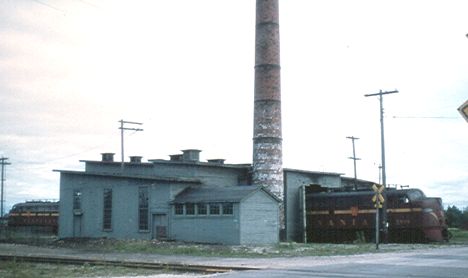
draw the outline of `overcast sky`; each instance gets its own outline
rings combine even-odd
[[[251,163],[253,118],[255,0],[133,0],[0,0],[0,156],[8,157],[11,165],[6,166],[5,198],[7,208],[20,201],[35,199],[59,199],[59,174],[52,169],[84,169],[79,160],[99,160],[101,152],[114,152],[120,157],[119,119],[142,122],[144,131],[135,133],[127,132],[125,138],[126,155],[142,155],[145,159],[164,158],[188,148],[202,149],[201,159],[225,158],[227,163]],[[380,158],[379,98],[363,95],[397,89],[400,93],[384,96],[387,169],[387,183],[405,185],[422,189],[428,196],[442,196],[445,205],[468,206],[468,125],[456,110],[468,97],[468,34],[467,0],[417,1],[282,0],[280,7],[284,167],[306,170],[336,172],[353,177],[352,145],[347,136],[360,137],[356,142],[357,177],[378,182]]]

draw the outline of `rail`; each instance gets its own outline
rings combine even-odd
[[[75,258],[65,257],[47,257],[39,256],[5,255],[0,255],[0,261],[11,261],[22,262],[39,263],[62,264],[84,265],[85,264],[103,266],[117,266],[131,268],[139,268],[160,270],[161,269],[177,271],[191,272],[204,273],[208,274],[213,273],[222,273],[234,271],[258,270],[258,268],[233,266],[218,266],[175,263],[145,262],[114,260],[92,259]]]

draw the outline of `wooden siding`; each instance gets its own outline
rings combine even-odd
[[[266,193],[262,191],[258,191],[242,201],[241,205],[240,224],[241,222],[240,238],[240,244],[275,244],[279,242],[279,203]]]
[[[232,245],[240,244],[239,229],[239,205],[234,203],[233,210],[233,215],[175,215],[172,211],[171,235],[174,240],[182,241],[225,244]]]

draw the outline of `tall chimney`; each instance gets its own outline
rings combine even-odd
[[[281,108],[280,67],[279,11],[278,6],[278,0],[256,0],[256,31],[255,56],[254,122],[253,151],[253,184],[263,186],[267,188],[281,200],[283,200],[283,184],[282,151]]]

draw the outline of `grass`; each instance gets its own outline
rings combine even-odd
[[[88,239],[58,240],[50,238],[39,241],[35,239],[28,243],[23,239],[14,243],[44,246],[55,248],[60,247],[86,251],[108,253],[112,252],[125,253],[137,253],[182,256],[221,257],[243,257],[247,258],[268,257],[320,256],[347,255],[381,252],[403,251],[408,250],[434,248],[457,245],[468,245],[468,230],[450,229],[452,237],[449,243],[415,244],[380,244],[377,251],[374,243],[338,244],[310,243],[306,244],[290,242],[281,243],[276,245],[254,246],[234,246],[201,244],[177,242],[168,242],[144,240],[124,240],[102,239]]]
[[[36,263],[14,262],[0,261],[0,277],[7,278],[38,278],[73,277],[109,277],[147,275],[152,275],[168,273],[167,271],[163,271],[143,269],[139,269],[120,267],[116,267],[94,266],[86,264],[78,266],[76,265],[67,265]]]
[[[461,244],[468,245],[468,230],[464,230],[456,228],[449,228],[449,232],[452,234],[452,238],[450,240],[450,244]]]
[[[315,256],[349,255],[382,252],[400,251],[443,247],[448,245],[461,244],[468,244],[468,239],[463,239],[460,235],[468,234],[468,232],[459,232],[453,237],[457,239],[456,243],[412,244],[380,244],[377,251],[375,244],[371,243],[348,244],[302,243],[287,242],[274,245],[265,245],[261,246],[249,245],[237,246],[215,245],[187,243],[173,242],[165,242],[141,240],[113,240],[109,239],[75,240],[58,241],[53,244],[54,247],[62,247],[82,250],[92,252],[101,252],[138,253],[181,256],[220,257],[257,258],[282,257]]]

